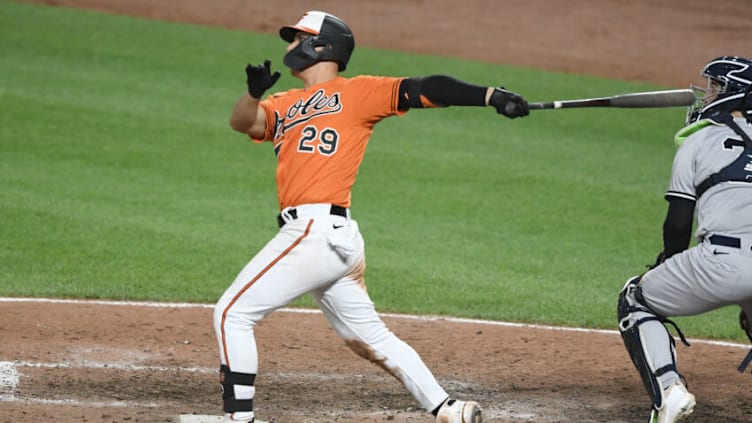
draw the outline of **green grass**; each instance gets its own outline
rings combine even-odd
[[[227,122],[233,103],[244,88],[244,65],[269,58],[283,74],[275,90],[300,85],[280,67],[285,46],[278,37],[0,1],[0,295],[214,302],[252,255],[275,233],[274,157],[269,145],[255,145],[229,129]],[[506,120],[487,107],[412,111],[404,117],[387,119],[377,126],[353,193],[354,211],[368,245],[368,288],[380,311],[435,314],[614,329],[616,296],[626,278],[644,271],[661,247],[661,227],[666,205],[663,199],[674,151],[672,137],[683,121],[684,109],[626,110],[589,109],[534,112],[528,119]],[[358,47],[346,75],[369,74],[416,76],[443,73],[480,84],[503,85],[535,101],[598,96],[654,89],[658,86]],[[679,322],[688,336],[741,339],[733,307]],[[314,305],[304,297],[295,306]]]

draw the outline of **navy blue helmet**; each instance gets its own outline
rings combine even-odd
[[[697,103],[689,108],[686,123],[691,123],[701,119],[713,119],[721,114],[737,111],[742,111],[749,117],[752,113],[752,95],[750,91],[752,87],[752,60],[737,56],[723,56],[712,60],[702,69],[700,76],[707,78],[708,83],[705,88],[694,86],[690,87],[700,94]]]

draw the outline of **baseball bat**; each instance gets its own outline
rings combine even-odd
[[[528,104],[530,110],[537,110],[570,108],[599,107],[640,108],[675,107],[688,106],[695,103],[696,97],[693,91],[689,89],[682,89],[680,90],[671,90],[647,92],[631,93],[599,98],[566,100],[562,100],[549,102],[540,102]]]

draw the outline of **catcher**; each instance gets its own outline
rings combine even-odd
[[[696,315],[730,305],[740,305],[740,324],[752,341],[747,317],[752,311],[752,96],[752,60],[734,56],[723,56],[710,61],[700,73],[707,81],[705,88],[691,87],[701,93],[698,103],[690,108],[685,127],[677,133],[676,141],[679,146],[674,159],[671,177],[665,197],[669,204],[663,227],[663,250],[656,262],[645,274],[629,279],[619,294],[618,309],[619,326],[624,343],[652,401],[651,423],[674,423],[692,414],[696,402],[676,364],[675,342],[664,324],[672,324],[669,317]],[[689,248],[695,212],[697,217],[696,246]],[[683,335],[678,332],[682,341],[688,345]]]
[[[254,418],[255,379],[258,371],[258,357],[253,326],[268,314],[306,293],[311,295],[332,327],[351,349],[397,378],[423,407],[442,423],[481,423],[481,408],[477,402],[455,400],[442,388],[415,350],[392,333],[381,320],[367,292],[364,278],[365,264],[363,239],[351,212],[351,190],[375,124],[387,117],[403,115],[411,109],[457,106],[489,106],[510,119],[529,114],[527,102],[521,97],[501,88],[474,85],[441,75],[418,78],[369,76],[341,77],[338,73],[345,70],[355,45],[352,32],[341,19],[321,11],[307,12],[295,25],[282,27],[278,34],[289,44],[283,62],[304,87],[261,97],[281,77],[279,72],[272,72],[270,61],[246,67],[247,89],[236,102],[230,117],[230,127],[257,142],[271,142],[277,161],[276,180],[280,213],[276,219],[281,230],[248,263],[218,301],[214,310],[214,325],[220,352],[220,375],[226,420],[252,422]]]

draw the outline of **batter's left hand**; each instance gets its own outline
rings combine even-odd
[[[503,88],[495,88],[489,100],[489,105],[494,107],[498,113],[510,118],[514,118],[527,116],[529,113],[528,102],[521,96]]]
[[[276,83],[280,76],[280,72],[271,73],[271,65],[269,60],[265,60],[264,65],[248,65],[246,68],[248,91],[252,98],[260,99],[264,92]]]

